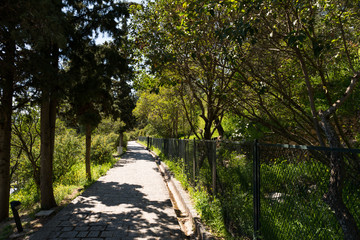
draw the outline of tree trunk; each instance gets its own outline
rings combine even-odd
[[[13,86],[15,79],[15,71],[14,67],[15,55],[15,42],[12,40],[10,40],[10,35],[8,41],[4,44],[6,44],[6,55],[5,60],[8,67],[7,69],[1,69],[5,71],[0,75],[0,79],[3,87],[2,92],[0,91],[1,102],[0,109],[0,222],[6,219],[9,215],[9,206],[10,184],[10,166],[11,132],[12,101],[13,97]]]
[[[33,177],[38,190],[40,189],[40,168],[38,166],[34,166],[33,164]]]
[[[217,118],[216,120],[215,118],[215,124],[221,140],[222,139],[224,138],[224,132],[225,132],[220,121],[221,120]]]
[[[203,137],[204,140],[211,140],[212,133],[211,130],[212,122],[209,122],[209,120],[205,120],[204,134]]]
[[[9,211],[9,205],[10,183],[10,152],[11,130],[11,125],[12,103],[12,97],[9,98],[4,96],[1,103],[0,116],[0,222],[8,217]],[[4,90],[5,93],[5,87]],[[4,99],[7,98],[7,100]]]
[[[330,173],[329,188],[328,193],[324,195],[324,200],[330,207],[335,213],[335,215],[343,231],[344,237],[347,240],[355,240],[360,239],[360,234],[355,220],[349,211],[345,204],[343,200],[342,194],[345,171],[344,166],[344,161],[342,153],[333,151],[329,154],[330,158]],[[331,148],[340,148],[341,146],[340,141],[333,127],[330,122],[329,117],[322,115],[321,120],[322,127],[329,142]]]
[[[91,165],[90,160],[91,142],[91,126],[90,124],[86,124],[86,150],[85,159],[86,171],[86,175],[88,180],[91,180]]]
[[[38,189],[40,189],[40,168],[37,164],[37,160],[39,160],[30,153],[32,152],[26,151],[25,150],[28,159],[30,160],[32,167],[32,172],[33,178]]]
[[[56,113],[56,109],[57,105],[55,100],[51,98],[49,92],[43,92],[41,106],[41,125],[40,129],[41,133],[41,139],[40,162],[40,179],[41,201],[41,209],[50,209],[56,206],[56,203],[53,192],[53,155],[54,151],[55,131]]]

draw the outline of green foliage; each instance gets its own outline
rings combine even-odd
[[[113,158],[112,154],[116,151],[116,141],[118,136],[114,133],[107,135],[97,135],[92,138],[91,157],[91,161],[97,164],[102,164],[107,162],[111,162],[112,158]]]
[[[264,156],[261,165],[261,187],[260,191],[261,209],[261,239],[308,239],[312,238],[327,239],[343,239],[343,232],[333,212],[322,197],[328,192],[328,183],[330,176],[330,170],[328,166],[313,159],[309,152],[297,150],[281,151],[263,147],[261,151],[262,155],[269,156],[271,160],[266,161]],[[154,150],[168,166],[175,176],[190,193],[202,219],[212,230],[217,235],[226,239],[250,239],[253,235],[253,162],[251,151],[253,145],[227,142],[220,142],[217,147],[217,194],[212,196],[212,178],[211,169],[205,158],[194,182],[192,171],[188,172],[191,166],[184,166],[185,162],[177,158],[167,159],[159,149],[154,148]],[[360,197],[359,183],[349,176],[344,182],[343,197],[345,203],[358,224],[360,217],[360,208],[358,204]],[[196,151],[201,151],[199,143]],[[192,154],[191,146],[188,153]]]
[[[185,189],[189,189],[190,187],[187,176],[184,173],[184,164],[181,158],[177,160],[165,160],[165,162],[169,168],[174,174],[176,179],[180,181],[182,185]],[[160,154],[160,158],[162,159],[166,159],[163,154]]]
[[[84,155],[84,141],[85,141],[83,137],[79,137],[74,130],[70,129],[66,129],[63,133],[56,136],[55,142],[54,161],[53,165],[54,173],[54,181],[57,182],[62,176],[67,174],[71,170],[73,166],[81,161]]]
[[[69,168],[67,172],[66,172],[61,175],[60,176],[57,182],[61,185],[84,185],[86,181],[85,165],[83,159],[82,160],[82,161],[76,163]]]
[[[40,193],[37,187],[32,179],[28,179],[28,182],[23,188],[19,189],[15,192],[10,195],[10,202],[14,200],[20,201],[22,203],[21,208],[24,209],[32,209],[36,203],[40,202]]]
[[[37,107],[28,106],[16,113],[16,117],[13,117],[11,146],[11,187],[19,189],[25,186],[27,183],[27,179],[32,178],[37,178],[36,181],[39,181],[40,137],[40,125],[39,110]]]
[[[211,228],[214,233],[220,237],[224,237],[228,235],[225,225],[223,215],[223,207],[221,201],[217,198],[211,197],[203,188],[194,192],[192,192],[192,196],[195,202],[195,208],[199,213],[202,220]]]
[[[106,117],[105,119],[104,117],[97,127],[93,132],[94,135],[105,135],[113,133],[118,133],[123,128],[125,124],[120,120],[114,120],[114,119],[110,117]]]
[[[203,188],[199,189],[194,188],[190,183],[188,177],[184,171],[184,163],[183,159],[168,159],[159,149],[152,147],[152,149],[165,163],[169,168],[175,177],[190,194],[194,201],[196,210],[198,211],[200,215],[202,220],[211,228],[214,234],[220,237],[228,236],[225,225],[224,226],[223,212],[220,200],[209,195],[207,191]],[[204,177],[209,174],[203,173],[202,176]],[[146,145],[146,142],[140,142],[144,145]]]
[[[262,235],[267,239],[282,239],[285,237],[294,239],[298,236],[303,236],[304,239],[314,235],[320,239],[342,239],[342,234],[335,217],[329,209],[328,205],[322,200],[323,195],[327,192],[329,173],[328,168],[319,162],[303,162],[293,163],[280,159],[272,164],[264,164],[261,166],[262,178],[262,186],[261,191],[264,197],[261,202],[262,206]]]
[[[135,129],[126,132],[127,139],[133,141],[137,140],[139,136],[145,136],[145,133],[144,135],[142,129],[135,128]]]
[[[97,179],[101,176],[105,175],[108,170],[116,163],[117,159],[113,157],[109,160],[109,161],[102,164],[97,164],[93,165],[92,170],[91,168],[93,179]]]
[[[156,78],[154,79],[145,78],[144,85],[151,81],[159,82],[160,86],[172,87],[176,87],[176,95],[183,100],[184,114],[179,113],[178,118],[185,117],[190,125],[191,134],[195,134],[197,138],[209,139],[214,136],[215,127],[220,127],[223,115],[227,108],[227,94],[231,87],[232,69],[227,67],[226,61],[227,55],[224,50],[229,47],[227,40],[218,38],[216,33],[219,27],[230,23],[231,8],[237,5],[226,0],[224,4],[217,4],[213,1],[204,0],[200,1],[189,0],[177,1],[162,0],[154,2],[149,1],[146,6],[134,8],[133,30],[132,34],[138,44],[138,50],[142,53]],[[205,124],[201,132],[198,132],[198,117],[201,117]],[[153,134],[163,136],[164,128],[162,132],[158,131]],[[170,129],[164,129],[168,131],[177,131],[177,126]],[[167,100],[171,101],[174,96],[169,96]],[[187,131],[183,131],[185,136],[189,135]],[[154,92],[158,94],[157,90],[162,90],[158,87]],[[163,115],[157,114],[160,119]],[[177,115],[172,112],[171,116]]]
[[[191,133],[191,129],[185,113],[181,99],[179,95],[179,91],[178,87],[160,87],[157,93],[152,92],[148,90],[139,92],[139,99],[133,113],[138,118],[138,122],[142,128],[146,128],[143,130],[146,131],[147,135],[172,138],[177,138],[181,136],[187,136]],[[191,123],[196,125],[197,119],[196,119]],[[190,102],[189,104],[186,108],[191,108]]]
[[[71,194],[74,190],[92,184],[87,179],[85,171],[85,139],[73,129],[66,128],[65,123],[58,119],[57,123],[53,166],[54,170],[54,193],[56,202],[59,204],[66,196]],[[94,131],[99,134],[93,136],[93,143],[92,174],[94,181],[98,178],[106,173],[114,164],[117,160],[111,155],[114,153],[118,136],[110,126],[112,121],[105,121],[105,124],[100,124],[100,129]],[[11,195],[11,200],[18,200],[22,202],[22,210],[29,210],[37,208],[40,198],[40,193],[34,180],[32,173],[32,165],[23,153],[18,159],[19,163],[14,171],[12,180],[13,182],[12,186],[15,191]],[[39,144],[34,149],[39,149]],[[24,182],[20,185],[18,181]],[[32,128],[28,131],[34,131]]]
[[[269,130],[268,129],[260,124],[257,123],[249,120],[243,117],[231,114],[227,114],[223,121],[223,126],[225,130],[225,137],[228,139],[239,141],[245,141],[243,140],[249,141],[257,139],[261,139],[264,135],[264,133]]]
[[[65,198],[70,195],[75,191],[73,190],[77,190],[83,186],[81,183],[81,182],[74,185],[67,185],[66,183],[62,184],[59,184],[54,187],[54,193],[55,199],[57,204],[60,205],[61,201],[65,199]]]
[[[359,48],[359,1],[274,1],[270,0],[260,1],[253,0],[237,1],[182,0],[178,1],[161,0],[149,1],[147,6],[136,6],[134,21],[136,24],[133,35],[153,73],[178,86],[192,97],[205,123],[204,132],[199,134],[192,128],[194,134],[209,139],[213,136],[213,123],[222,122],[225,111],[238,116],[237,124],[229,123],[231,131],[228,136],[235,134],[239,140],[263,137],[266,142],[288,142],[304,145],[319,145],[337,148],[346,147],[351,148],[357,145],[359,125],[358,116],[359,110],[358,83],[360,79]],[[265,175],[271,180],[281,179],[278,184],[263,184],[264,191],[287,191],[291,188],[296,190],[296,195],[305,196],[310,184],[317,181],[317,187],[323,187],[330,183],[331,190],[329,195],[341,194],[341,180],[345,173],[341,168],[348,164],[353,166],[349,174],[358,175],[359,165],[356,158],[351,158],[345,162],[340,157],[332,160],[332,168],[319,179],[314,179],[316,174],[309,171],[311,165],[289,163],[287,158],[279,158],[274,162],[264,166]],[[211,186],[209,164],[205,161],[199,177],[208,191]],[[351,219],[342,225],[346,238],[350,238],[351,232],[358,232],[356,225]],[[225,161],[224,169],[219,168],[221,180],[227,182],[235,180],[225,174],[229,170]],[[156,136],[162,135],[160,131],[152,126],[147,126],[146,132]],[[332,204],[332,209],[336,212],[346,214],[340,204]],[[317,167],[322,171],[324,167],[316,164],[311,167]],[[299,184],[294,186],[290,184],[291,180]],[[324,162],[324,158],[318,157],[317,161]],[[337,214],[340,223],[342,214]],[[339,199],[343,196],[332,196]]]

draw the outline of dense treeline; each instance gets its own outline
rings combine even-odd
[[[93,0],[83,1],[71,0],[9,1],[5,0],[0,3],[0,143],[0,221],[7,219],[9,212],[9,201],[10,183],[23,187],[25,181],[33,181],[40,191],[40,200],[42,209],[49,209],[56,206],[53,188],[53,184],[71,164],[66,162],[66,154],[59,157],[60,136],[72,136],[72,132],[58,132],[56,125],[59,116],[70,127],[86,135],[86,164],[87,178],[91,179],[90,157],[91,135],[104,116],[112,116],[114,120],[120,119],[124,122],[116,130],[119,134],[132,125],[131,111],[134,105],[130,84],[133,74],[131,67],[131,50],[127,36],[128,4],[109,0],[99,1]],[[105,33],[113,39],[109,42],[97,45],[95,39]],[[66,144],[78,145],[75,134],[74,141]],[[28,165],[26,172],[23,165]]]
[[[132,32],[137,44],[139,55],[139,63],[150,67],[143,68],[154,77],[138,79],[142,91],[149,93],[152,99],[168,106],[157,109],[156,113],[143,114],[142,107],[151,98],[141,93],[135,113],[143,119],[148,126],[146,130],[155,135],[153,129],[161,128],[157,135],[163,137],[169,137],[164,116],[173,115],[174,107],[170,107],[173,102],[167,97],[163,86],[170,86],[175,91],[170,97],[178,99],[192,134],[201,139],[210,139],[218,134],[222,137],[232,135],[226,132],[236,127],[225,128],[235,122],[242,131],[236,136],[262,136],[265,141],[287,142],[299,144],[324,146],[336,148],[353,148],[358,146],[359,112],[359,42],[359,20],[360,6],[358,1],[297,1],[293,0],[277,1],[269,0],[219,1],[203,0],[199,1],[185,0],[174,1],[161,0],[154,2],[149,1],[145,7],[137,6],[133,9],[135,14]],[[360,175],[359,159],[355,155],[345,161],[342,156],[335,153],[316,159],[330,167],[329,188],[323,199],[334,212],[347,240],[360,238],[358,226],[344,203],[342,195],[344,177],[349,175],[358,179]],[[188,134],[177,125],[177,137]],[[194,111],[199,118],[194,118]]]

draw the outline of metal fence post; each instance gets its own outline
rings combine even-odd
[[[181,141],[183,141],[183,148],[184,154],[183,152],[184,162],[184,173],[187,177],[188,176],[187,172],[188,166],[186,153],[188,152],[186,150],[187,146],[187,142],[185,139]]]
[[[193,142],[193,152],[194,150],[193,155],[194,153],[193,160],[193,174],[194,184],[196,181],[196,176],[197,178],[196,170],[197,172],[196,161],[196,141],[194,137]]]
[[[163,145],[162,146],[163,150],[162,148],[162,153],[165,154],[166,150],[165,146],[166,142],[165,144],[165,139],[162,139],[162,143]]]
[[[216,143],[217,142],[214,141],[210,142],[210,144],[211,148],[210,149],[211,152],[210,152],[212,160],[212,180],[213,194],[215,197],[217,189],[216,188],[216,181],[217,177],[216,170]]]
[[[253,207],[254,213],[253,211],[254,225],[254,234],[253,238],[256,240],[259,239],[260,223],[260,150],[258,144],[258,140],[254,140],[253,157]]]

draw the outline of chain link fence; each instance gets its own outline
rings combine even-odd
[[[334,149],[315,147],[259,143],[255,142],[205,141],[151,138],[142,137],[138,139],[146,143],[149,148],[154,147],[159,149],[166,157],[182,166],[189,182],[194,188],[203,188],[211,195],[216,197],[220,200],[225,224],[229,232],[236,238],[249,239],[253,238],[262,239],[344,239],[344,234],[334,213],[324,199],[329,190],[330,170],[328,161],[330,154],[335,152],[341,155],[345,166],[345,178],[343,182],[342,199],[354,218],[359,229],[360,227],[360,175],[359,158],[360,150]]]

